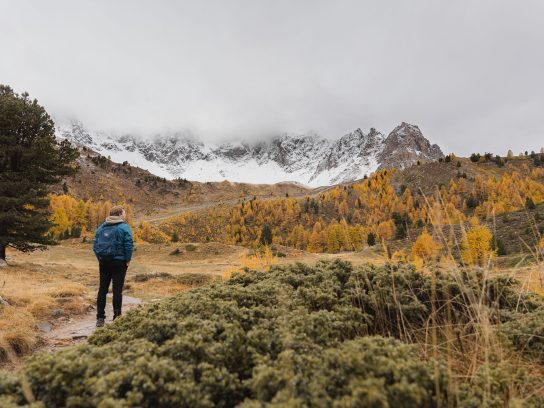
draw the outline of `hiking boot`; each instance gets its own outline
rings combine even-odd
[[[112,320],[114,320],[119,317],[121,316],[121,311],[119,310],[114,310],[114,315]]]
[[[104,327],[105,323],[105,319],[103,318],[98,318],[96,324],[96,326],[97,328]]]

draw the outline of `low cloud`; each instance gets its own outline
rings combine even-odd
[[[519,2],[496,0],[447,2],[428,0],[386,2],[346,1],[153,1],[36,1],[4,1],[0,6],[0,82],[13,86],[18,91],[27,90],[59,118],[76,117],[95,128],[151,134],[158,131],[184,129],[204,138],[257,137],[284,131],[296,133],[311,131],[335,138],[356,128],[376,127],[386,133],[402,121],[419,124],[425,135],[448,150],[467,155],[474,151],[537,150],[543,145],[542,116],[544,109],[544,48],[544,2],[538,0]]]

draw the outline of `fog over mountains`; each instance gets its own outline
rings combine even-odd
[[[283,134],[265,141],[204,142],[184,133],[164,133],[144,138],[134,135],[90,130],[77,120],[57,125],[57,135],[73,142],[80,147],[84,146],[112,159],[117,162],[127,161],[131,164],[145,169],[157,175],[171,179],[178,178],[199,181],[228,181],[266,184],[287,181],[296,182],[314,187],[356,180],[380,168],[404,168],[419,161],[430,161],[439,159],[443,154],[439,146],[430,143],[417,126],[403,122],[387,135],[372,128],[366,133],[359,129],[332,140],[313,133],[299,135]]]

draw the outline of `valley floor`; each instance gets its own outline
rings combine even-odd
[[[94,330],[95,301],[98,279],[98,266],[89,243],[83,243],[78,240],[70,240],[42,251],[25,254],[13,251],[8,253],[9,267],[0,269],[0,297],[10,305],[4,308],[3,317],[0,321],[0,366],[17,367],[20,363],[20,357],[44,348],[54,349],[85,340]],[[154,244],[137,243],[133,260],[127,273],[124,302],[125,311],[142,303],[152,302],[229,275],[233,271],[238,270],[251,256],[251,251],[244,247],[214,243],[197,244],[185,243]],[[284,247],[278,248],[272,263],[285,264],[301,262],[311,265],[321,259],[341,259],[357,265],[368,263],[381,264],[385,262],[379,246],[361,251],[335,254],[316,254]],[[517,278],[530,291],[544,294],[544,265],[534,265],[522,267],[503,268],[495,272]]]
[[[98,279],[98,267],[90,243],[82,243],[78,240],[70,240],[46,250],[26,254],[8,250],[8,267],[0,269],[0,297],[10,305],[3,310],[3,317],[0,321],[0,366],[17,367],[20,363],[20,357],[37,350],[47,348],[54,349],[85,340],[94,330],[94,308]],[[244,260],[251,257],[251,251],[244,247],[214,243],[197,244],[175,243],[161,245],[144,243],[138,243],[126,279],[124,302],[125,310],[141,303],[152,302],[227,275],[231,272],[239,269]],[[283,247],[279,249],[272,262],[279,264],[299,262],[313,264],[319,260],[340,258],[357,265],[369,262],[384,263],[380,248],[336,254],[315,254]]]

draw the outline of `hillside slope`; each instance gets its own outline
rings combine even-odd
[[[527,252],[539,242],[544,233],[543,226],[544,218],[538,210],[539,205],[544,202],[544,168],[534,166],[529,159],[516,159],[500,166],[492,162],[474,163],[465,159],[424,164],[399,171],[380,171],[356,183],[340,185],[324,190],[310,192],[304,197],[278,197],[272,200],[245,200],[234,205],[228,204],[182,214],[165,221],[159,228],[169,236],[175,233],[183,240],[191,241],[208,240],[258,247],[266,230],[271,242],[314,252],[360,251],[370,241],[377,243],[384,241],[392,248],[410,250],[411,245],[424,229],[435,231],[444,248],[461,241],[463,228],[468,229],[477,218],[481,224],[488,225],[509,252]],[[451,225],[455,226],[455,238],[449,233]]]
[[[88,149],[84,148],[77,160],[78,170],[74,176],[65,180],[66,185],[59,184],[52,191],[58,194],[67,193],[79,199],[108,200],[114,203],[123,202],[130,204],[137,216],[147,215],[148,216],[172,212],[176,213],[180,208],[189,209],[203,208],[221,202],[230,202],[234,203],[243,198],[261,197],[298,196],[307,194],[310,190],[303,186],[294,183],[260,184],[221,182],[208,182],[202,183],[183,179],[169,180],[156,176],[147,171],[126,163],[116,163]]]

